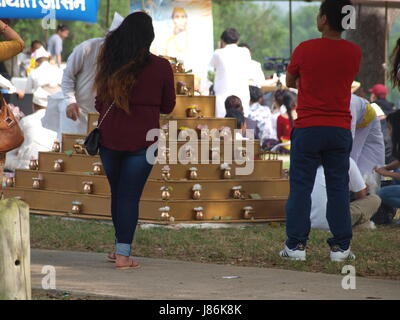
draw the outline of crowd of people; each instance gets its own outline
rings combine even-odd
[[[211,90],[216,96],[215,116],[235,118],[244,139],[251,130],[264,149],[290,155],[290,193],[286,208],[286,220],[287,240],[280,254],[283,258],[305,260],[308,237],[312,227],[330,230],[333,236],[328,241],[333,262],[356,257],[351,251],[352,228],[371,229],[375,227],[371,220],[382,207],[381,203],[395,209],[400,208],[400,111],[387,100],[387,88],[382,84],[377,84],[370,89],[370,100],[355,94],[360,85],[354,81],[359,71],[362,54],[360,47],[343,39],[342,8],[352,3],[348,0],[326,0],[321,5],[316,24],[323,37],[302,42],[294,51],[285,78],[281,78],[274,92],[265,93],[262,89],[265,79],[260,62],[252,60],[250,46],[240,42],[240,33],[233,28],[225,29],[210,64],[216,76]],[[61,59],[63,39],[68,38],[69,32],[67,26],[59,26],[56,34],[50,38],[46,47],[39,41],[34,41],[28,51],[20,55],[19,73],[28,76],[25,91],[15,88],[4,73],[0,80],[0,86],[9,93],[17,93],[20,98],[27,93],[33,93],[33,114],[22,118],[20,125],[26,136],[23,146],[7,154],[6,169],[27,168],[29,161],[41,151],[50,151],[55,139],[60,139],[62,133],[86,134],[88,114],[96,111],[100,112],[101,138],[100,155],[111,187],[112,199],[112,216],[116,232],[116,251],[107,256],[110,261],[116,261],[117,268],[135,268],[139,265],[129,258],[137,220],[139,199],[152,166],[146,160],[146,151],[151,143],[146,141],[146,134],[150,129],[159,127],[159,114],[172,112],[175,104],[175,93],[172,69],[167,61],[150,53],[154,32],[151,18],[144,12],[135,12],[124,19],[117,14],[108,33],[103,38],[89,39],[75,48],[64,67]],[[0,34],[4,35],[7,41],[0,43],[0,61],[12,59],[25,47],[22,39],[5,23],[0,21]],[[400,88],[400,38],[393,54],[392,82]],[[380,183],[387,177],[393,178],[390,183]]]

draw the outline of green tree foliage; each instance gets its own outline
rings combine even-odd
[[[308,6],[302,7],[295,11],[293,15],[293,49],[302,42],[309,39],[318,38],[321,36],[316,26],[316,18],[319,10],[319,6],[312,5]]]
[[[223,1],[214,1],[213,6],[214,34],[215,49],[223,31],[228,28],[235,28],[240,32],[241,36],[240,41],[247,43],[251,48],[253,52],[253,60],[263,61],[264,57],[271,56],[289,56],[288,47],[289,35],[286,17],[280,14],[279,10],[276,6],[269,3],[255,3],[247,1],[235,1],[231,2]]]

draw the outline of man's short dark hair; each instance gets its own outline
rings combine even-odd
[[[329,26],[334,30],[342,33],[345,29],[343,27],[342,22],[347,13],[342,13],[342,8],[348,5],[352,5],[351,0],[325,0],[320,7],[320,16],[326,15]]]
[[[57,26],[57,32],[62,32],[70,29],[65,25],[60,24],[60,25]]]
[[[255,86],[249,86],[250,96],[250,100],[252,103],[256,103],[257,102],[263,97],[263,93],[261,89]]]
[[[227,44],[233,44],[238,42],[240,38],[240,34],[239,33],[236,29],[232,28],[228,28],[223,32],[221,36],[221,40],[225,42]]]

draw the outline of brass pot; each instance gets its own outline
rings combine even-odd
[[[162,220],[164,220],[168,221],[170,219],[170,215],[168,211],[163,211],[160,216]]]
[[[6,182],[6,186],[7,188],[11,188],[14,187],[14,178],[12,177],[7,177]]]
[[[74,203],[72,203],[71,213],[74,214],[80,214],[82,209],[82,204]]]
[[[37,190],[41,189],[41,180],[37,178],[33,178],[33,183],[32,188]]]
[[[196,220],[204,220],[204,215],[203,211],[196,211]]]
[[[61,172],[63,171],[63,167],[62,163],[57,160],[57,161],[54,162],[53,170],[56,172]]]
[[[30,160],[29,167],[30,170],[38,170],[38,160]]]
[[[93,164],[93,173],[96,175],[101,175],[102,173],[102,165],[100,164]]]
[[[86,194],[92,194],[92,182],[84,182],[83,185],[83,193]]]
[[[192,195],[193,200],[198,200],[202,197],[201,196],[200,190],[196,190],[194,191],[193,192],[193,197]]]
[[[232,177],[231,171],[230,169],[226,169],[225,171],[224,169],[223,178],[224,179],[231,179]]]
[[[59,153],[61,149],[60,144],[60,142],[56,141],[53,143],[52,152],[54,152]]]
[[[243,212],[243,218],[246,219],[254,219],[253,211],[248,209],[244,209]]]
[[[236,199],[241,199],[242,195],[242,194],[241,190],[233,190],[233,198]]]
[[[171,176],[171,175],[169,171],[162,171],[162,176],[164,180],[170,180]]]
[[[198,172],[195,170],[191,170],[189,175],[189,179],[192,180],[197,180],[198,178]]]
[[[85,150],[83,145],[78,144],[74,144],[73,147],[76,153],[79,154],[85,154]]]
[[[197,109],[193,108],[189,108],[186,110],[186,114],[188,118],[195,118],[199,116],[199,111]]]
[[[169,200],[171,196],[171,195],[170,191],[166,190],[163,190],[161,196],[162,200]]]

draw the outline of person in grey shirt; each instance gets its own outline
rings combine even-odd
[[[69,32],[70,32],[67,26],[63,25],[59,25],[57,28],[57,33],[51,36],[48,41],[48,50],[50,53],[52,57],[58,66],[60,66],[62,62],[62,57],[61,57],[63,49],[63,40],[64,40],[69,37]]]

